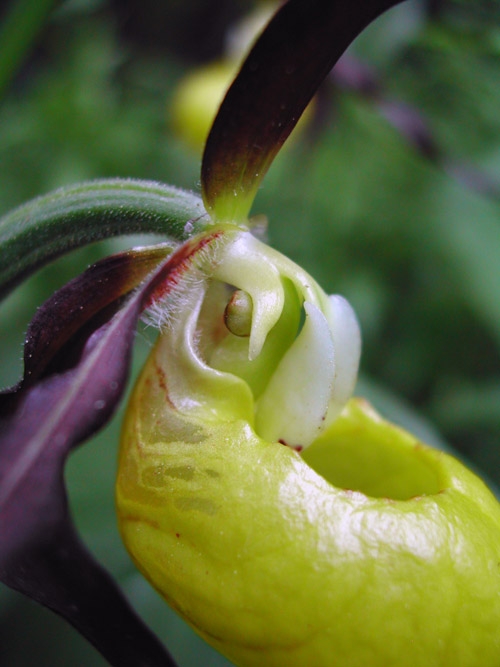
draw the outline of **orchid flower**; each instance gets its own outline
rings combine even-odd
[[[431,449],[384,420],[360,399],[352,399],[360,353],[359,325],[349,304],[340,296],[327,296],[310,275],[259,239],[260,221],[248,216],[261,181],[315,91],[348,45],[371,21],[399,0],[342,3],[323,0],[290,0],[280,8],[253,47],[222,104],[207,139],[201,169],[202,196],[156,183],[111,180],[62,189],[24,205],[0,221],[0,242],[6,260],[0,274],[0,288],[4,294],[40,266],[77,246],[114,235],[143,231],[164,233],[167,242],[103,259],[61,289],[38,310],[26,334],[23,380],[0,396],[0,580],[65,617],[115,666],[174,665],[172,657],[132,610],[114,581],[89,554],[73,527],[62,477],[69,453],[99,429],[111,416],[125,389],[136,323],[142,315],[160,332],[130,400],[123,428],[117,483],[117,511],[123,539],[139,569],[178,612],[209,642],[239,665],[398,666],[450,665],[497,667],[500,644],[497,628],[500,617],[500,507],[483,483],[451,457]]]

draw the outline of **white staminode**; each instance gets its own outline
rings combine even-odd
[[[346,299],[339,295],[331,295],[328,299],[329,303],[325,310],[325,315],[328,321],[335,352],[335,378],[325,425],[326,426],[337,417],[353,393],[356,383],[361,351],[361,338],[359,325],[354,311]]]
[[[299,335],[283,357],[258,403],[256,414],[256,430],[265,440],[272,441],[280,440],[291,446],[307,446],[320,434],[327,412],[332,393],[335,372],[334,345],[328,322],[323,313],[312,303],[304,303],[306,319]]]
[[[280,440],[291,446],[307,447],[317,438],[325,426],[336,418],[353,392],[356,380],[360,354],[360,340],[359,327],[352,308],[342,296],[330,296],[327,312],[323,314],[314,304],[304,302],[306,319],[300,334],[283,358],[258,403],[256,417],[256,429],[265,440]]]

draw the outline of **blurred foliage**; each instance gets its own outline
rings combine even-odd
[[[411,0],[385,15],[354,44],[353,57],[367,64],[377,83],[377,96],[356,85],[338,87],[333,77],[323,87],[309,131],[282,152],[265,181],[253,211],[269,215],[269,241],[308,269],[328,291],[346,294],[358,313],[365,338],[360,389],[389,416],[436,444],[448,441],[483,475],[500,485],[500,103],[500,9],[495,0]],[[67,0],[57,4],[47,20],[31,27],[23,48],[12,61],[8,87],[0,101],[0,212],[64,184],[95,177],[128,176],[157,179],[194,190],[198,187],[200,157],[173,134],[168,106],[180,78],[195,65],[216,58],[222,51],[229,26],[252,7],[250,0],[146,0]],[[139,611],[169,647],[181,666],[229,664],[200,641],[163,603],[135,571],[118,539],[113,513],[113,480],[119,417],[101,435],[72,456],[68,471],[72,505],[89,546],[120,580]],[[51,666],[55,664],[96,665],[105,664],[73,631],[51,614],[5,589],[0,590],[0,664]],[[3,303],[0,318],[0,382],[5,386],[19,377],[23,332],[38,303],[97,257],[131,244],[129,239],[86,248],[44,269]],[[430,160],[411,139],[411,132],[401,132],[380,110],[394,103],[404,105],[426,125],[440,158]],[[138,334],[137,367],[149,348],[148,331]],[[11,0],[1,16],[4,21],[17,2]]]

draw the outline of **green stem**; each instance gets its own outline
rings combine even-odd
[[[62,188],[33,200],[12,211],[0,219],[0,299],[27,276],[64,253],[93,242],[116,236],[141,233],[162,234],[167,238],[183,241],[200,231],[210,223],[200,197],[190,192],[158,183],[124,179],[111,179],[94,181]]]
[[[12,4],[0,29],[0,97],[4,93],[9,84],[33,43],[37,35],[41,31],[56,0],[18,0]]]

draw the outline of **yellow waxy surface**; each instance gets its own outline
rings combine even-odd
[[[342,414],[305,453],[306,460],[286,446],[261,440],[241,413],[232,418],[230,406],[212,413],[186,402],[181,407],[163,364],[160,344],[155,348],[133,394],[123,431],[117,489],[119,520],[123,538],[138,567],[170,604],[210,643],[238,665],[326,667],[500,667],[500,505],[476,477],[448,455],[428,448],[381,418],[365,403],[353,398]]]

